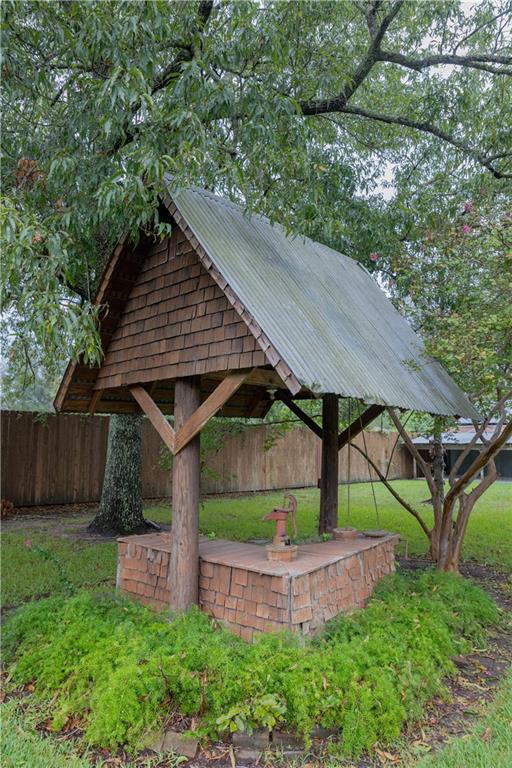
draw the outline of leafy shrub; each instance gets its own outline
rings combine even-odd
[[[200,718],[200,734],[211,738],[226,732],[278,725],[308,736],[315,725],[340,728],[340,748],[347,756],[356,756],[378,741],[384,745],[397,737],[405,721],[419,716],[427,699],[443,690],[442,676],[453,671],[452,657],[483,641],[486,627],[498,620],[498,610],[486,593],[459,577],[428,572],[418,577],[392,576],[381,582],[367,608],[332,620],[321,635],[308,641],[285,633],[267,635],[251,646],[218,627],[196,609],[170,620],[117,596],[84,593],[64,601],[56,598],[27,605],[10,619],[4,630],[4,654],[17,683],[35,681],[37,695],[53,701],[53,725],[58,730],[70,715],[81,715],[87,723],[87,739],[93,744],[110,747],[121,744],[134,749],[146,733],[160,724],[171,709]]]

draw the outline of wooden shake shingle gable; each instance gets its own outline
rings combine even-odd
[[[56,410],[73,412],[139,412],[139,406],[129,387],[140,384],[150,388],[151,394],[163,413],[172,413],[174,405],[174,379],[199,375],[204,400],[210,395],[224,375],[233,370],[248,369],[247,380],[222,407],[221,416],[263,417],[272,403],[266,388],[272,386],[296,394],[301,387],[252,316],[245,308],[194,237],[176,208],[173,232],[161,242],[152,242],[144,236],[136,248],[132,248],[125,237],[119,242],[101,280],[95,302],[105,308],[99,325],[104,357],[100,367],[89,367],[75,361],[69,364],[55,401]]]
[[[259,367],[269,363],[250,330],[229,303],[222,291],[200,262],[197,255],[183,233],[176,228],[171,237],[153,247],[144,262],[124,308],[124,312],[112,337],[96,382],[96,388],[105,389],[194,375],[201,375],[234,369]]]
[[[100,327],[104,358],[100,368],[91,369],[77,363],[69,366],[56,399],[56,409],[70,411],[138,412],[138,406],[128,388],[136,384],[150,387],[156,402],[165,413],[173,411],[174,382],[182,377],[199,376],[205,397],[229,371],[245,369],[252,372],[222,410],[223,415],[260,416],[271,406],[269,391],[276,389],[278,397],[312,397],[329,393],[359,399],[362,403],[411,409],[440,414],[479,417],[472,405],[440,365],[426,355],[421,341],[372,279],[351,259],[305,237],[289,238],[282,228],[260,216],[246,217],[238,206],[202,190],[187,190],[162,196],[162,211],[173,224],[172,235],[158,243],[143,237],[135,249],[126,241],[119,243],[101,281],[96,302],[106,308]]]

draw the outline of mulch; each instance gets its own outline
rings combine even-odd
[[[433,698],[422,721],[409,727],[405,735],[410,744],[426,751],[439,750],[448,740],[465,735],[477,719],[483,706],[494,698],[496,688],[507,673],[512,663],[512,575],[474,562],[466,562],[461,567],[461,574],[473,580],[490,593],[504,613],[503,622],[489,634],[485,649],[479,649],[468,655],[454,659],[458,673],[446,681],[447,696]],[[425,568],[427,563],[424,559],[416,558],[399,564],[404,570]]]

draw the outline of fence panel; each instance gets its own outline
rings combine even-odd
[[[10,499],[16,506],[92,502],[99,500],[103,479],[108,431],[108,416],[55,415],[49,414],[42,419],[35,414],[4,411],[1,415],[2,498]],[[220,451],[208,459],[209,470],[202,483],[203,493],[224,493],[315,486],[319,477],[320,457],[320,440],[306,427],[298,427],[286,433],[268,450],[264,450],[269,429],[261,424],[227,439]],[[144,498],[168,497],[171,493],[171,473],[160,468],[158,462],[162,446],[160,438],[149,422],[145,420],[142,439],[143,453],[142,485]],[[365,435],[368,451],[381,470],[385,471],[397,436],[368,431]],[[389,478],[412,477],[412,466],[407,451],[401,446],[396,446]],[[352,482],[367,481],[369,477],[367,461],[353,449],[350,456],[350,476]],[[348,450],[346,446],[340,453],[339,481],[348,482]],[[361,434],[355,441],[363,447]]]

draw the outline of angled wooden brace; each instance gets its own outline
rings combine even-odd
[[[176,435],[175,431],[162,413],[145,388],[139,385],[129,386],[130,392],[150,421],[166,445],[173,454],[175,453],[175,441]]]
[[[372,405],[358,417],[344,430],[338,435],[338,450],[348,443],[356,436],[363,431],[366,426],[367,426],[385,410],[386,406],[376,405]]]
[[[184,448],[201,430],[212,417],[219,411],[250,375],[251,371],[245,370],[228,374],[208,397],[187,420],[181,427],[176,435],[174,453],[176,454]]]
[[[246,370],[228,374],[208,397],[176,432],[166,419],[145,388],[138,385],[130,386],[129,389],[132,395],[151,422],[173,455],[179,453],[201,430],[206,424],[224,405],[250,375],[252,371]]]
[[[294,400],[283,395],[280,399],[287,407],[294,414],[311,430],[321,439],[323,435],[323,430],[311,417],[300,408]]]

